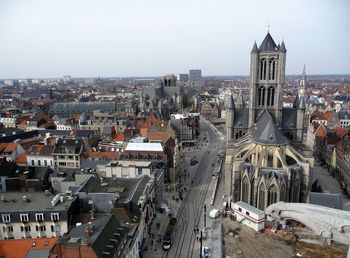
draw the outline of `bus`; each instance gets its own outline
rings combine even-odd
[[[163,238],[163,242],[162,240],[163,245],[163,249],[165,250],[169,250],[171,247],[172,237],[173,231],[175,227],[176,222],[176,218],[170,218],[169,222],[164,235]]]

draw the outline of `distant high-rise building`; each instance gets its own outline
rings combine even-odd
[[[178,74],[178,81],[183,82],[187,82],[189,79],[189,75],[187,74]]]
[[[8,86],[13,86],[14,84],[13,80],[4,80],[4,84]]]
[[[201,81],[202,79],[202,71],[199,69],[193,69],[189,70],[189,80],[192,81]]]
[[[63,81],[66,83],[71,82],[72,81],[72,77],[70,75],[66,75],[63,77]]]

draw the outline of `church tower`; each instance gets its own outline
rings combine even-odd
[[[249,127],[251,127],[259,116],[264,110],[267,110],[275,120],[277,126],[280,126],[282,121],[282,101],[283,88],[285,81],[285,74],[286,50],[284,42],[282,40],[282,44],[277,46],[269,32],[268,33],[258,49],[256,42],[255,42],[251,51],[250,83],[249,119]]]
[[[304,64],[303,72],[302,76],[299,82],[298,93],[297,98],[296,96],[297,101],[296,105],[297,111],[296,130],[297,128],[296,137],[296,141],[301,143],[303,140],[304,124],[305,118],[304,120],[305,114],[305,105],[306,85],[306,77],[305,66]]]

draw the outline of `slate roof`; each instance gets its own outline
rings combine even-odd
[[[293,108],[283,108],[282,111],[282,128],[285,129],[291,129],[296,127],[297,115],[297,109]]]
[[[230,109],[234,109],[235,107],[235,105],[234,100],[232,95],[231,95],[229,100],[228,107]]]
[[[75,114],[82,114],[83,112],[90,113],[91,113],[98,110],[102,112],[115,112],[116,110],[116,106],[117,106],[115,102],[71,102],[69,103],[55,103],[52,107],[49,112],[52,114],[64,114],[68,113]]]
[[[248,128],[249,126],[248,120],[249,116],[249,109],[247,108],[237,108],[235,109],[234,110],[234,123],[233,127],[236,128]]]
[[[258,49],[259,51],[264,52],[273,52],[278,50],[278,48],[272,37],[269,32],[268,32],[265,38],[261,44],[260,45]]]
[[[108,215],[98,219],[95,219],[93,222],[95,228],[90,237],[86,237],[86,244],[91,247],[95,252],[97,257],[107,257],[102,253],[106,251],[111,252],[111,257],[122,248],[122,241],[126,236],[127,232],[126,228],[121,226],[114,215]],[[91,225],[88,224],[84,224],[73,228],[62,238],[59,241],[60,244],[66,246],[79,247],[84,237],[84,232],[87,227]],[[108,248],[107,245],[112,245],[114,248]],[[115,239],[118,241],[111,241],[111,239]]]
[[[268,145],[285,145],[289,144],[287,139],[283,134],[280,129],[278,129],[273,119],[267,110],[264,110],[257,120],[253,127],[251,132],[253,141],[259,144]]]
[[[350,113],[347,111],[339,111],[338,114],[338,118],[342,120],[345,120],[350,119]]]
[[[328,207],[338,209],[343,209],[343,199],[342,194],[324,193],[310,192],[309,195],[309,203]]]

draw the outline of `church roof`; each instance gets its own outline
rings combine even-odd
[[[232,95],[231,95],[229,100],[228,107],[230,109],[234,109],[235,107],[235,105],[234,100]]]
[[[285,145],[289,144],[287,139],[283,134],[280,129],[278,129],[273,119],[267,110],[264,110],[260,116],[258,118],[255,124],[252,128],[252,132],[251,132],[254,143],[255,142],[259,144],[266,145]]]
[[[283,108],[282,111],[282,125],[283,129],[291,129],[296,127],[297,111],[297,109],[295,108]]]
[[[249,127],[248,123],[249,113],[249,109],[247,108],[236,108],[234,111],[234,123],[233,127],[236,128],[247,128]]]
[[[257,50],[264,52],[273,52],[278,50],[278,48],[272,37],[269,32],[268,32],[265,38],[259,47],[259,49]]]

